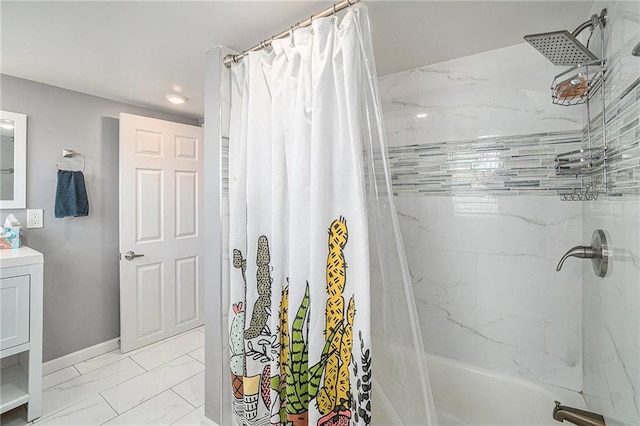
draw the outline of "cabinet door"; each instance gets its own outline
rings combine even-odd
[[[29,294],[30,280],[28,275],[3,278],[0,281],[0,350],[2,350],[25,343],[29,342],[29,315],[30,303]]]

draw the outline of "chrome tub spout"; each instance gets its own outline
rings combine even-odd
[[[560,271],[565,261],[570,257],[574,257],[586,259],[591,259],[594,272],[599,277],[606,277],[609,270],[609,263],[610,253],[605,232],[602,230],[596,230],[593,232],[591,246],[575,246],[565,253],[562,257],[556,268],[556,271]]]
[[[593,258],[597,256],[596,252],[592,247],[588,246],[575,246],[565,253],[562,257],[560,261],[557,266],[556,271],[560,271],[566,259],[570,257],[585,258]]]
[[[604,417],[601,415],[587,411],[571,407],[561,405],[561,402],[555,401],[556,406],[553,411],[553,419],[562,422],[567,421],[579,426],[606,426]]]

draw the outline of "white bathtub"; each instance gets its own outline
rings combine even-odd
[[[431,385],[440,426],[525,426],[557,426],[561,424],[551,418],[555,400],[561,401],[565,405],[586,409],[583,398],[579,393],[554,386],[541,384],[479,368],[451,359],[427,353],[427,360]],[[378,404],[378,409],[374,411],[373,424],[379,426],[396,426],[390,419],[403,417],[397,415],[383,393],[374,383],[373,401],[374,407]]]

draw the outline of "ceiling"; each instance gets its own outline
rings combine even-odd
[[[0,72],[117,101],[198,118],[204,115],[204,52],[222,44],[239,52],[330,6],[330,1],[161,1],[55,1],[35,2],[0,0]],[[562,29],[572,30],[586,19],[594,1],[386,1],[364,0],[370,11],[378,75],[383,75],[520,43],[523,35]],[[165,95],[177,91],[190,99],[185,105],[174,106],[166,101]]]

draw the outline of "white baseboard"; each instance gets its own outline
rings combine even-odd
[[[201,426],[219,426],[218,423],[217,423],[205,416],[203,416],[201,420]]]
[[[42,368],[42,372],[43,376],[50,374],[54,372],[68,367],[78,363],[114,350],[120,348],[120,338],[118,337],[92,346],[66,355],[43,363]]]

